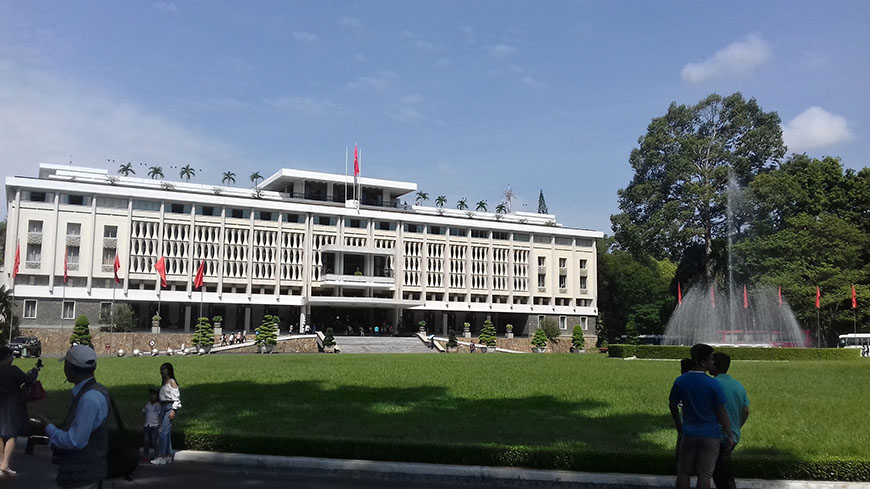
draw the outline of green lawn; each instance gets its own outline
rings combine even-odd
[[[598,355],[439,355],[214,355],[206,357],[108,358],[99,359],[98,379],[110,388],[129,423],[137,427],[148,387],[159,385],[158,366],[169,359],[175,366],[184,405],[179,417],[177,441],[190,448],[261,453],[574,469],[672,474],[675,433],[667,410],[667,395],[680,367],[676,361],[626,361]],[[870,361],[816,362],[734,362],[730,373],[746,385],[753,410],[735,458],[740,476],[803,478],[845,478],[870,480],[870,431],[866,427],[866,411],[870,397]],[[41,376],[51,401],[36,407],[54,420],[63,418],[70,385],[63,385],[61,364],[48,360]],[[22,369],[34,362],[17,360]]]

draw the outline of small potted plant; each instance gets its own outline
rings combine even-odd
[[[219,336],[223,334],[222,331],[222,323],[223,319],[221,315],[217,315],[212,318],[212,320],[214,328],[214,333]]]
[[[271,315],[265,315],[261,324],[256,330],[257,333],[255,343],[259,348],[260,353],[267,353],[271,354],[277,344],[277,325],[280,317]]]
[[[323,349],[324,353],[334,353],[335,349],[336,341],[335,343],[333,328],[330,327],[326,329],[323,340]]]
[[[206,317],[199,317],[195,333],[192,339],[192,343],[196,347],[196,351],[204,350],[205,354],[209,353],[214,343],[214,330]]]
[[[425,335],[426,334],[426,330],[427,322],[424,320],[422,320],[418,322],[419,330],[419,332]]]
[[[450,353],[451,349],[455,352],[458,346],[458,343],[456,338],[456,334],[455,330],[451,329],[448,335],[448,340],[446,344],[447,351]]]
[[[471,329],[470,331],[471,326],[469,322],[464,322],[463,325],[463,337],[466,338],[471,338]]]
[[[513,325],[511,324],[507,324],[506,327],[506,338],[510,339],[514,338],[513,329]]]
[[[160,332],[160,325],[161,317],[158,312],[158,314],[153,315],[151,324],[152,326],[152,334],[159,334]]]
[[[546,351],[548,339],[546,332],[542,328],[538,328],[535,333],[531,340],[532,348],[532,353],[542,353]]]
[[[484,345],[483,352],[496,352],[496,330],[491,320],[486,320],[481,330],[478,342]]]
[[[572,344],[573,352],[578,353],[585,352],[585,339],[581,325],[575,325],[572,332]]]

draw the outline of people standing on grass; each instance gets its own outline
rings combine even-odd
[[[57,480],[58,486],[62,488],[93,489],[99,488],[107,474],[108,432],[109,394],[105,387],[95,381],[94,377],[97,363],[96,354],[92,348],[82,345],[75,345],[68,350],[64,358],[64,372],[67,381],[74,385],[72,392],[73,397],[70,403],[66,419],[60,427],[50,423],[41,415],[40,420],[53,450],[53,455],[59,462]]]
[[[158,390],[154,388],[149,388],[149,400],[142,409],[143,417],[143,456],[147,458],[150,456],[150,451],[153,449],[155,456],[157,456],[157,437],[162,411],[162,407],[159,401],[159,397]]]
[[[37,379],[39,368],[33,368],[26,374],[19,368],[13,365],[14,356],[11,347],[0,347],[0,477],[16,475],[16,471],[9,467],[12,454],[14,452],[16,436],[25,435],[27,428],[27,418],[26,405],[20,402],[20,394],[22,385],[29,384]]]
[[[730,422],[725,406],[725,395],[720,383],[705,373],[713,368],[713,348],[705,344],[698,344],[691,347],[692,370],[679,376],[674,382],[669,397],[669,406],[676,430],[680,439],[676,485],[677,489],[689,489],[692,473],[697,475],[697,489],[709,489],[717,458],[721,449],[728,453],[733,449],[734,443]],[[682,402],[682,417],[678,409]],[[725,440],[721,439],[723,431],[727,436]]]
[[[181,408],[180,391],[175,377],[173,365],[168,362],[161,365],[160,370],[162,381],[162,386],[159,392],[159,397],[162,407],[162,414],[158,431],[158,456],[150,462],[155,465],[162,465],[170,463],[172,459],[171,430],[176,416],[177,410]]]
[[[713,355],[713,367],[710,373],[721,386],[725,396],[725,407],[729,419],[731,431],[730,435],[735,446],[741,440],[741,429],[749,416],[749,400],[745,389],[741,383],[727,374],[731,360],[727,354],[716,351]],[[723,430],[722,437],[722,443],[713,474],[713,481],[717,489],[736,489],[731,456],[733,450],[726,450],[725,446],[727,438]]]

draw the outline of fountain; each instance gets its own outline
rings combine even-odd
[[[700,282],[689,288],[683,295],[682,302],[674,311],[665,329],[663,343],[674,345],[692,345],[698,343],[721,345],[779,347],[799,347],[810,346],[786,300],[782,298],[778,289],[773,287],[736,285],[733,275],[733,259],[732,246],[735,233],[734,208],[742,197],[742,193],[734,178],[730,174],[727,196],[728,253],[727,274],[728,278],[725,290],[719,289],[714,282]]]

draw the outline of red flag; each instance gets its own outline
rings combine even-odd
[[[16,248],[16,252],[15,256],[14,265],[12,272],[12,279],[14,280],[18,273],[20,264],[20,243],[18,243]]]
[[[852,284],[851,289],[851,293],[852,309],[857,309],[857,303],[856,290],[854,284]]]
[[[746,285],[744,285],[744,305],[743,303],[744,309],[748,309],[748,297]]]
[[[203,286],[204,282],[204,260],[202,260],[194,279],[193,285],[195,289],[199,289]]]
[[[782,299],[781,286],[778,286],[778,305],[781,306],[782,306]]]
[[[678,305],[681,305],[682,301],[681,285],[678,282]]]
[[[63,280],[65,285],[68,281],[68,250],[65,246],[64,264],[63,269],[64,273],[64,277]]]
[[[120,278],[119,277],[118,272],[120,268],[120,261],[118,255],[116,254],[114,261],[113,267],[114,271],[114,278],[115,282],[120,284],[121,282]]]
[[[356,143],[355,142],[354,159],[354,178],[358,177],[360,173],[360,169],[358,155],[358,151]]]
[[[818,309],[820,309],[820,289],[817,285],[817,291],[815,303],[815,307]]]
[[[712,305],[712,308],[715,309],[716,305],[715,298],[714,285],[711,285],[710,292],[711,301]]]
[[[165,259],[161,256],[157,261],[154,266],[154,268],[158,273],[160,277],[161,281],[161,287],[167,287],[165,264]]]

